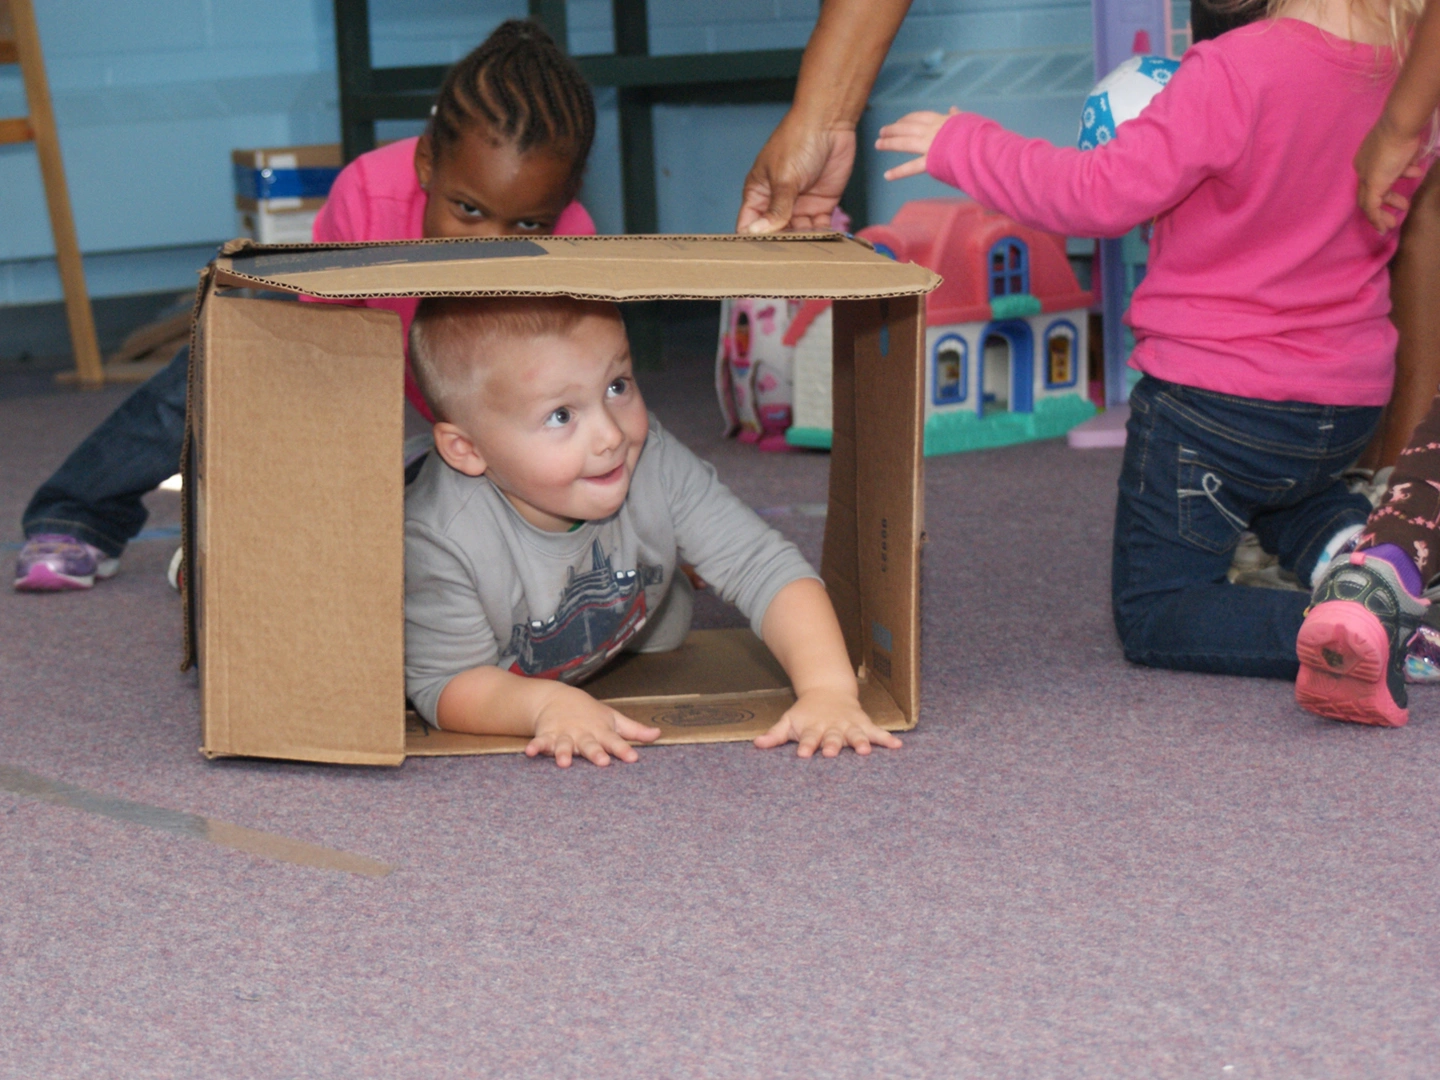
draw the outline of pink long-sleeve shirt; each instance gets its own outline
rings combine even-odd
[[[1237,396],[1341,405],[1381,405],[1388,401],[1394,376],[1395,330],[1391,323],[1387,264],[1396,249],[1398,229],[1381,236],[1358,211],[1353,156],[1380,112],[1395,75],[1392,51],[1345,41],[1302,21],[1283,19],[1253,24],[1192,48],[1163,92],[1105,146],[1083,152],[1017,136],[974,114],[957,115],[943,126],[926,157],[930,174],[1023,223],[1067,235],[1113,237],[1154,218],[1147,274],[1135,291],[1127,321],[1138,339],[1130,365],[1157,378]]]
[[[420,186],[413,162],[418,136],[396,142],[361,155],[344,168],[338,176],[312,228],[312,241],[320,243],[422,239],[427,194]],[[427,420],[434,420],[408,365],[408,333],[419,303],[418,297],[367,298],[362,305],[394,311],[400,316],[407,353],[405,396]],[[563,209],[553,229],[554,235],[595,235],[594,220],[577,200]]]

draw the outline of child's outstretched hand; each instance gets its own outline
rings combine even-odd
[[[926,158],[935,138],[948,119],[961,111],[953,105],[947,114],[924,111],[915,112],[881,128],[875,146],[877,150],[915,154],[920,156],[886,171],[883,176],[889,181],[925,173]]]
[[[1410,137],[1395,129],[1383,113],[1381,118],[1367,135],[1354,160],[1354,167],[1358,176],[1358,202],[1366,217],[1382,233],[1397,226],[1396,212],[1405,213],[1409,208],[1409,199],[1391,189],[1399,178],[1419,178],[1424,171],[1415,161],[1423,150],[1423,138],[1419,135]]]
[[[558,767],[569,768],[575,755],[583,756],[597,766],[608,766],[612,756],[627,763],[638,761],[638,754],[629,741],[649,742],[659,737],[659,729],[642,725],[577,688],[557,683],[555,691],[537,713],[533,737],[525,750],[526,756],[552,754]]]
[[[870,753],[872,744],[894,749],[903,745],[899,738],[875,725],[861,707],[853,693],[815,689],[800,695],[796,702],[769,731],[754,740],[754,746],[764,749],[777,747],[793,740],[798,743],[797,754],[803,758],[811,757],[818,748],[824,757],[833,758],[847,745],[863,756]]]

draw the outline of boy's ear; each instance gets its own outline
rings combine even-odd
[[[488,466],[483,456],[468,435],[457,426],[448,422],[437,422],[433,429],[433,437],[437,452],[448,465],[465,475],[478,477],[484,474]]]
[[[420,136],[416,144],[414,159],[414,166],[418,182],[422,189],[428,191],[433,172],[433,152],[430,136],[428,131]]]

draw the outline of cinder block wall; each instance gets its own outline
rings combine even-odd
[[[250,0],[242,5],[209,0],[146,0],[142,3],[94,3],[89,0],[36,0],[36,9],[82,248],[91,256],[87,273],[98,296],[186,286],[214,243],[234,232],[229,155],[231,147],[330,139],[336,132],[333,45],[326,0]],[[18,145],[0,150],[0,303],[35,302],[59,298],[48,222],[33,148]],[[24,109],[18,67],[0,67],[0,115],[15,115]]]
[[[147,0],[143,3],[96,4],[87,0],[35,0],[87,270],[96,296],[187,287],[212,248],[235,232],[229,154],[234,147],[332,141],[339,135],[331,0]],[[671,231],[714,231],[732,227],[740,184],[757,148],[784,112],[781,106],[657,108],[656,124],[662,228]],[[930,51],[1088,48],[1090,4],[1077,0],[917,0],[892,53],[893,64],[913,64]],[[658,53],[802,46],[818,12],[818,0],[651,0],[651,48]],[[525,13],[525,0],[370,0],[377,65],[452,61],[481,40],[500,19]],[[0,147],[0,304],[40,302],[60,297],[37,168],[30,147]],[[604,232],[621,226],[614,96],[600,92],[600,130],[584,197]],[[570,0],[571,51],[606,52],[612,47],[608,0]],[[0,116],[24,109],[17,68],[0,68]],[[386,135],[407,134],[414,126],[390,125]]]

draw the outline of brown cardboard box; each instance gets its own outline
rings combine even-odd
[[[435,732],[405,716],[403,675],[402,341],[394,314],[354,307],[253,298],[245,291],[263,289],[340,300],[392,295],[563,294],[620,301],[773,295],[835,299],[835,432],[822,572],[862,681],[862,700],[876,722],[894,731],[912,728],[918,716],[920,547],[922,542],[923,297],[940,279],[919,266],[895,263],[858,242],[825,234],[765,239],[730,237],[557,237],[278,248],[235,242],[207,270],[197,302],[186,461],[187,649],[200,668],[204,753],[361,764],[397,764],[409,755],[514,752],[526,740]],[[781,669],[747,630],[697,632],[675,653],[624,657],[586,687],[622,711],[663,728],[662,744],[749,739],[772,724],[793,699]]]

